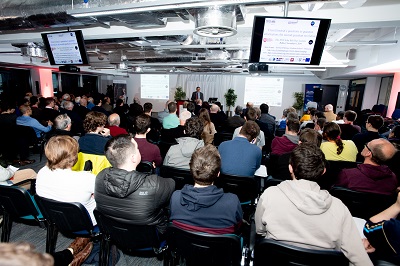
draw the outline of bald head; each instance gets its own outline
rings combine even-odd
[[[116,113],[111,114],[108,118],[108,124],[111,126],[119,126],[120,122],[120,116]]]
[[[333,105],[332,104],[329,104],[325,105],[325,110],[326,112],[331,111],[333,111]]]
[[[384,163],[386,161],[391,159],[397,151],[393,144],[388,141],[388,140],[381,138],[377,139],[375,139],[366,144],[366,146],[363,151],[362,154],[365,158],[366,157],[370,156],[372,161],[379,165]],[[371,151],[369,153],[368,147]]]
[[[212,104],[210,108],[210,113],[217,113],[219,111],[219,107],[215,104]]]

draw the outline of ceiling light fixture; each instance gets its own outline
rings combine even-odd
[[[325,3],[313,3],[309,4],[300,4],[300,5],[303,10],[311,12],[319,10],[324,4]]]

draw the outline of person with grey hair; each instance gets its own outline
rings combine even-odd
[[[324,114],[326,118],[327,122],[332,122],[336,120],[336,115],[333,111],[333,109],[334,109],[332,104],[328,104],[326,105],[325,106],[325,110]]]
[[[67,114],[69,118],[70,118],[72,122],[71,131],[75,135],[84,134],[83,124],[83,120],[79,115],[79,114],[74,111],[73,110],[74,106],[73,102],[69,101],[65,101],[64,104],[64,108],[59,111],[63,114]]]
[[[128,134],[128,132],[123,128],[119,127],[120,123],[120,116],[116,113],[112,113],[108,118],[108,125],[107,127],[110,131],[110,135],[113,137],[123,134]]]
[[[74,134],[71,130],[72,125],[71,118],[66,114],[62,114],[58,116],[54,119],[54,123],[53,128],[50,132],[47,133],[46,138],[49,139],[54,136],[61,135],[67,135],[73,137],[77,140],[79,139],[79,136],[74,136]]]
[[[241,115],[243,111],[243,107],[239,105],[235,107],[235,113],[232,117],[228,117],[228,118],[225,123],[225,129],[227,132],[231,132],[233,133],[236,128],[243,126],[244,122],[245,124],[245,119],[241,117]]]

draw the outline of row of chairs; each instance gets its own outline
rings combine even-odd
[[[13,218],[30,215],[39,217],[41,212],[44,218],[36,219],[47,226],[46,252],[52,253],[55,251],[58,232],[70,236],[89,237],[101,241],[100,248],[100,265],[107,265],[112,243],[127,253],[150,252],[162,258],[165,265],[175,265],[183,259],[187,265],[241,265],[243,251],[240,237],[236,235],[212,235],[203,233],[187,231],[176,227],[172,224],[168,227],[165,239],[167,244],[160,238],[154,226],[134,225],[122,223],[96,210],[94,212],[99,226],[93,226],[89,215],[83,205],[79,203],[66,203],[43,198],[35,195],[35,199],[39,208],[33,204],[32,199],[26,190],[18,187],[0,187],[1,198],[0,202],[11,223]],[[289,244],[267,239],[260,239],[254,242],[254,265],[287,265],[291,263],[298,263],[294,265],[320,265],[322,261],[327,265],[348,265],[348,261],[341,252],[333,251],[320,251],[297,247]],[[252,246],[245,254],[245,264],[250,265]],[[14,198],[18,193],[27,196],[26,202]],[[6,204],[13,200],[19,202],[19,206],[10,206]],[[32,207],[30,211],[25,210],[21,206],[26,203]],[[10,240],[2,237],[2,242]],[[3,235],[7,229],[3,226]],[[4,200],[7,196],[9,200]]]

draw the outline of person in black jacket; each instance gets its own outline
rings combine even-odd
[[[141,160],[141,156],[136,141],[128,135],[120,135],[108,141],[105,147],[105,154],[107,158],[112,166],[101,171],[96,178],[94,195],[98,210],[103,213],[121,222],[139,225],[156,225],[159,232],[163,234],[166,229],[168,221],[167,212],[163,209],[168,206],[170,198],[175,188],[175,184],[174,180],[153,175],[137,172],[136,169]]]

